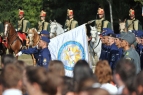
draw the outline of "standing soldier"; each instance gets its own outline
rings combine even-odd
[[[111,30],[111,23],[107,20],[105,20],[105,16],[104,9],[100,7],[98,9],[98,13],[97,13],[99,17],[99,19],[96,19],[95,22],[95,27],[96,27],[99,34],[101,34],[103,30],[103,28],[110,28]]]
[[[21,9],[19,9],[19,18],[18,22],[17,31],[21,33],[26,35],[27,37],[27,31],[30,27],[30,24],[28,20],[25,20],[24,15],[24,11]],[[23,45],[25,48],[26,44],[26,39],[27,38],[23,39]]]
[[[48,31],[49,33],[50,29],[50,24],[49,23],[45,21],[46,13],[43,9],[40,14],[40,21],[38,23],[38,30],[37,28],[38,32],[39,35],[41,31],[44,30]]]
[[[135,35],[132,33],[130,32],[122,36],[121,37],[121,46],[123,49],[124,50],[123,55],[122,57],[126,59],[128,59],[132,61],[133,61],[134,65],[135,63],[136,69],[136,73],[139,73],[141,69],[140,66],[140,59],[139,55],[136,50],[131,47],[131,46],[136,40]]]
[[[130,20],[129,18],[126,22],[126,26],[128,30],[128,31],[132,32],[134,30],[139,31],[137,30],[142,30],[142,27],[139,20],[135,18],[135,10],[134,9],[130,9],[129,12]]]
[[[66,30],[64,31],[68,31],[72,29],[77,27],[78,26],[78,22],[75,20],[74,20],[73,16],[74,18],[73,11],[73,10],[68,9],[67,12],[67,17],[68,17],[65,23],[64,29]]]

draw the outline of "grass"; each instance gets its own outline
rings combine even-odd
[[[33,65],[33,61],[31,55],[22,54],[22,55],[18,57],[18,60],[22,60],[23,61],[28,65]]]

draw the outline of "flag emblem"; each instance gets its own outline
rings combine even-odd
[[[62,60],[62,61],[64,64],[65,69],[69,70],[73,70],[73,68],[76,62],[81,59],[85,59],[85,52],[83,46],[79,43],[75,41],[69,41],[65,43],[64,43],[59,50],[58,55],[58,60]]]

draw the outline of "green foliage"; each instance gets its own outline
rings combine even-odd
[[[0,21],[6,20],[10,19],[10,20],[14,26],[16,26],[18,18],[18,10],[21,6],[24,11],[25,13],[25,18],[30,21],[31,25],[31,27],[35,27],[36,26],[39,19],[40,12],[42,8],[43,1],[41,0],[1,0],[0,5],[0,13],[1,11],[0,16]]]
[[[143,6],[143,0],[133,0],[136,2],[140,2]]]

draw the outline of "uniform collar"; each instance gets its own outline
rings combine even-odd
[[[115,47],[116,46],[114,42],[110,47]]]
[[[71,19],[69,20],[71,21],[75,19],[73,18]]]
[[[104,18],[100,18],[100,20],[104,20],[106,18],[102,17]]]
[[[24,20],[24,17],[23,17],[19,20]]]
[[[48,48],[48,47],[44,48],[40,50],[42,51]]]
[[[41,22],[45,22],[45,20],[41,20]]]
[[[124,55],[128,55],[128,52],[132,50],[132,48],[131,46],[128,50],[124,51],[123,55],[124,53]]]

